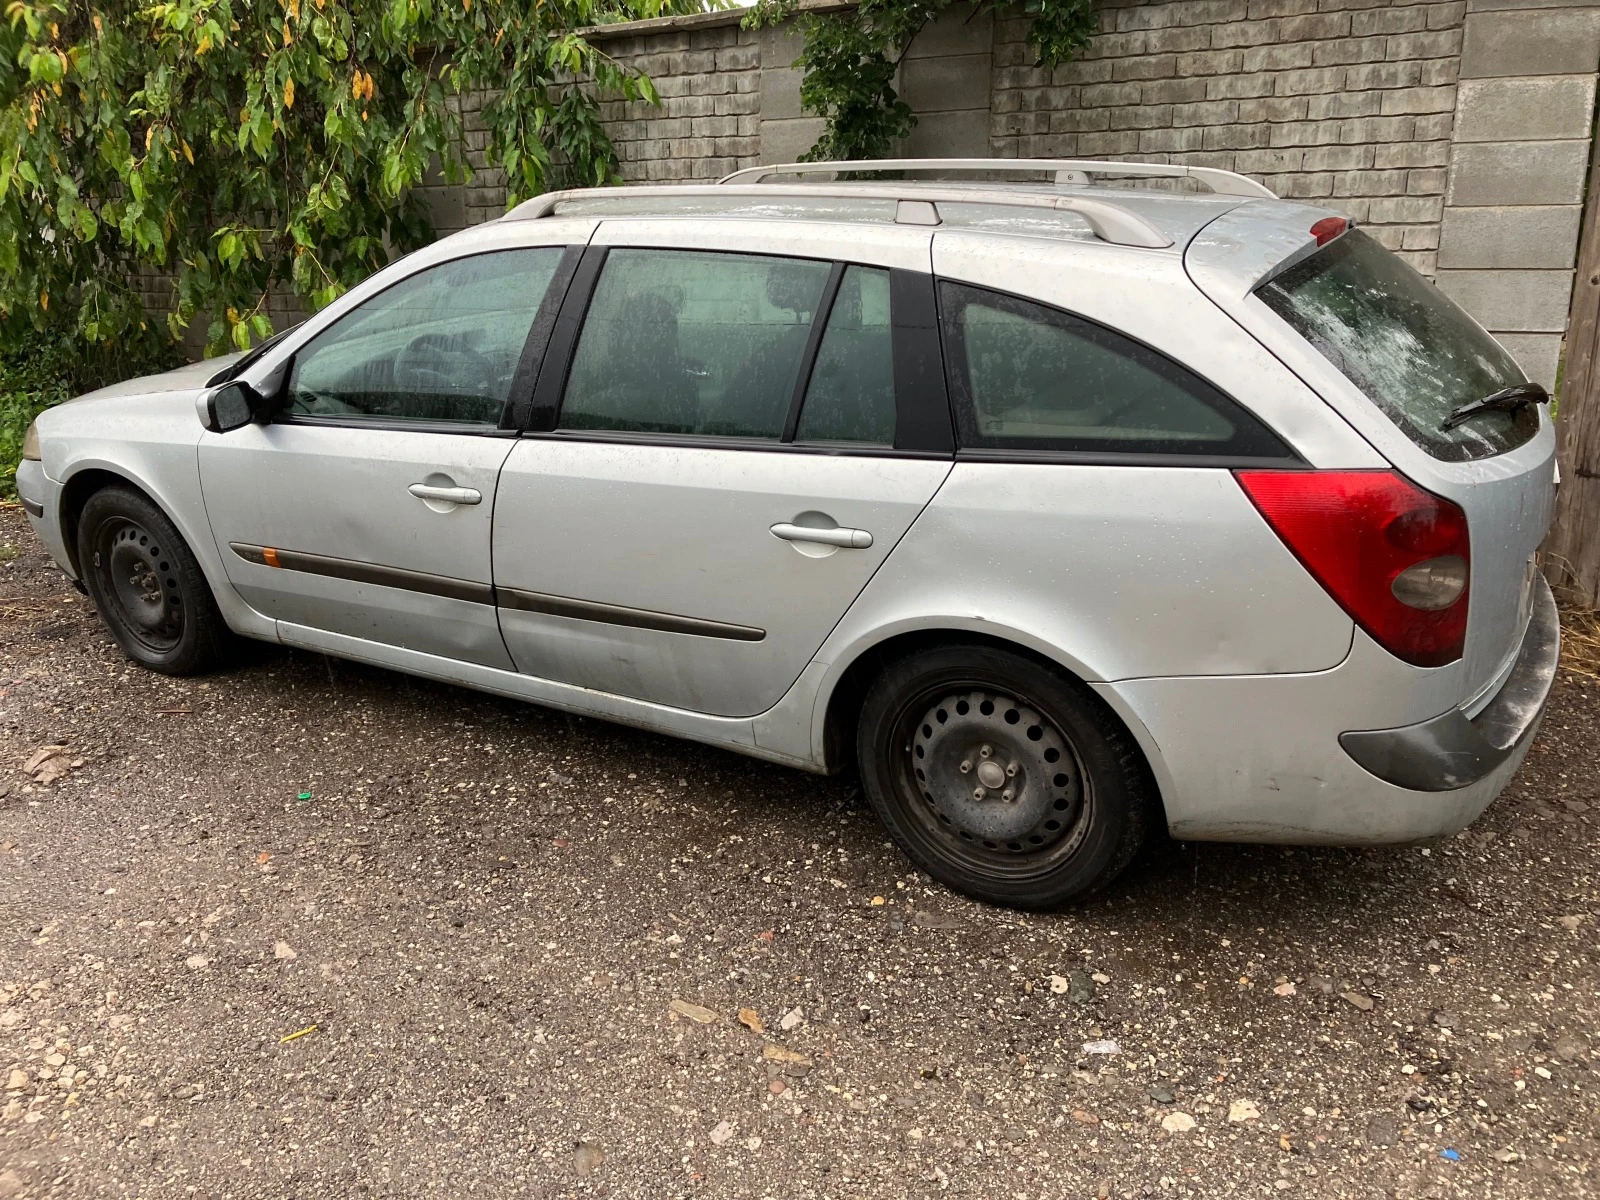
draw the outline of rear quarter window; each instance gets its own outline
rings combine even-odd
[[[1526,380],[1511,355],[1433,284],[1360,230],[1352,230],[1259,286],[1255,294],[1363,392],[1410,439],[1434,457],[1448,461],[1468,461],[1502,453],[1528,441],[1540,427],[1537,406],[1528,405],[1514,413],[1487,411],[1447,430],[1445,420],[1454,409]]]
[[[1017,297],[946,280],[940,284],[941,322],[961,447],[988,450],[1064,452],[1102,456],[1154,455],[1238,459],[1290,459],[1293,453],[1258,420],[1208,382],[1153,349],[1082,317]]]

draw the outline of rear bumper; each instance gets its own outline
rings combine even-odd
[[[1526,652],[1485,709],[1472,720],[1449,716],[1465,691],[1460,670],[1410,668],[1356,629],[1347,660],[1327,671],[1299,674],[1157,678],[1090,684],[1123,718],[1145,752],[1159,786],[1170,833],[1180,839],[1306,844],[1394,844],[1448,836],[1473,822],[1504,788],[1528,753],[1551,685],[1559,639],[1553,604],[1541,584],[1526,639]],[[1392,760],[1399,760],[1394,745],[1417,749],[1412,730],[1437,724],[1443,711],[1450,726],[1465,727],[1476,740],[1472,761],[1449,760],[1462,783],[1439,791],[1397,783],[1361,765],[1340,742],[1340,731],[1371,731],[1388,736]],[[1416,767],[1405,778],[1418,783]],[[1437,757],[1417,753],[1424,763]]]
[[[1536,575],[1533,611],[1515,665],[1496,696],[1471,720],[1457,708],[1429,720],[1405,727],[1345,732],[1339,742],[1351,759],[1380,780],[1409,790],[1433,792],[1454,791],[1478,783],[1511,758],[1536,729],[1554,681],[1560,653],[1559,613],[1547,582]]]

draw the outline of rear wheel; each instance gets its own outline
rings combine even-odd
[[[1022,655],[988,647],[953,646],[915,654],[889,667],[866,695],[858,737],[858,758],[868,799],[890,833],[917,865],[950,887],[991,903],[1047,909],[1100,890],[1119,874],[1138,850],[1149,827],[1153,794],[1139,752],[1116,718],[1082,684]]]
[[[233,642],[196,559],[166,515],[144,495],[127,487],[113,486],[94,493],[86,502],[77,526],[78,559],[84,584],[104,623],[126,655],[141,665],[165,674],[186,675],[214,669],[225,661]]]

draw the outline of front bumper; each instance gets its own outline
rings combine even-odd
[[[1560,651],[1560,615],[1547,581],[1536,575],[1533,611],[1514,667],[1496,696],[1471,720],[1458,708],[1429,720],[1400,728],[1345,732],[1338,741],[1355,762],[1381,780],[1409,790],[1434,792],[1453,791],[1476,784],[1511,758],[1536,729],[1554,682]]]
[[[24,459],[18,463],[16,474],[16,486],[19,498],[25,511],[30,517],[39,518],[44,514],[43,502],[46,479],[41,462],[34,459]]]
[[[46,475],[40,462],[33,460],[24,460],[18,464],[16,475],[16,488],[31,527],[49,551],[53,559],[72,580],[76,577],[64,540],[58,515],[62,486]]]

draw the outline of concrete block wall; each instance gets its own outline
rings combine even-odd
[[[706,181],[759,161],[761,114],[759,91],[762,62],[761,37],[714,13],[710,22],[689,18],[676,26],[604,38],[604,52],[650,76],[661,98],[660,106],[611,100],[602,102],[602,113],[627,179],[640,182]]]
[[[793,162],[811,148],[824,129],[822,119],[805,113],[801,106],[799,91],[802,73],[793,65],[801,52],[803,41],[792,27],[763,29],[760,34],[761,58],[760,86],[758,90],[760,126],[758,156],[755,162],[747,164]]]
[[[990,9],[975,13],[959,5],[925,28],[911,45],[903,61],[897,90],[917,115],[918,121],[899,152],[912,157],[989,157],[994,54],[994,15]]]
[[[799,92],[802,73],[794,66],[803,44],[793,26],[747,31],[739,27],[741,12],[635,22],[588,31],[608,54],[651,75],[663,99],[660,107],[607,101],[602,112],[617,145],[624,176],[630,183],[713,179],[744,166],[796,160],[813,146],[822,131],[823,120],[802,111]],[[951,15],[929,26],[912,46],[901,69],[898,90],[920,117],[917,126],[900,151],[920,155],[988,155],[992,13]],[[848,7],[834,0],[806,5],[817,12]]]
[[[1593,0],[1101,0],[1098,32],[1078,60],[1046,72],[1034,64],[1026,20],[954,8],[921,33],[903,62],[897,86],[920,120],[900,152],[921,156],[1120,158],[1224,167],[1259,178],[1283,196],[1326,205],[1358,219],[1369,232],[1443,286],[1507,345],[1536,379],[1553,386],[1558,369],[1590,158],[1600,53],[1600,3]],[[760,32],[760,79],[755,91],[756,158],[737,163],[792,161],[810,147],[822,124],[799,107],[798,39],[790,31]],[[737,14],[709,14],[595,31],[600,38],[635,36],[646,42],[679,24],[737,20]],[[629,180],[660,178],[624,162]]]
[[[1080,59],[1049,72],[1034,66],[1026,19],[1003,20],[995,31],[991,149],[994,156],[1121,158],[1220,167],[1257,177],[1283,196],[1325,204],[1345,212],[1424,272],[1434,271],[1446,179],[1465,6],[1463,0],[1399,5],[1369,0],[1178,0],[1162,4],[1104,0],[1099,33]]]
[[[1459,93],[1439,246],[1437,283],[1478,317],[1520,360],[1529,373],[1549,385],[1556,377],[1570,300],[1589,164],[1600,53],[1600,8],[1513,0],[1469,0],[1460,68]]]

